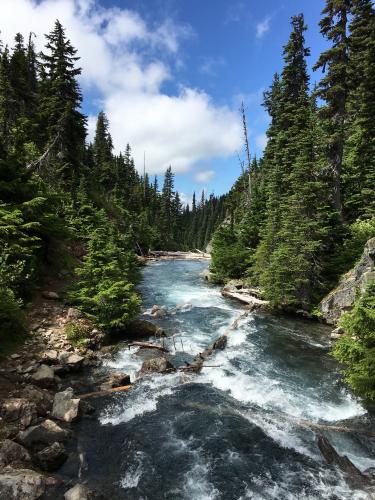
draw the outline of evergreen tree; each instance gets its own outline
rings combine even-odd
[[[78,59],[76,55],[77,51],[66,36],[65,31],[60,22],[56,20],[54,30],[46,36],[47,42],[46,46],[47,52],[41,54],[42,63],[40,67],[41,85],[41,118],[45,124],[45,145],[51,144],[56,141],[53,171],[47,173],[49,182],[53,182],[55,177],[67,183],[71,188],[76,189],[79,183],[81,162],[84,156],[84,145],[86,134],[86,119],[80,111],[82,98],[77,79],[82,69],[74,67]]]
[[[113,158],[112,154],[113,146],[112,139],[109,130],[109,123],[105,114],[102,110],[98,115],[95,136],[93,146],[93,152],[95,168],[95,180],[99,182],[106,190],[114,189],[113,188],[116,182],[115,174],[116,174],[113,163]]]

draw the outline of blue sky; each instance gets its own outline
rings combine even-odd
[[[307,26],[306,41],[311,50],[310,68],[327,44],[319,33],[320,14],[325,2],[321,0],[242,0],[2,0],[2,17],[0,27],[4,41],[10,43],[17,30],[27,34],[30,30],[36,32],[38,49],[44,46],[43,34],[50,30],[56,17],[62,22],[72,43],[78,48],[83,70],[81,84],[85,98],[83,108],[89,119],[89,131],[92,136],[97,112],[103,108],[109,117],[116,150],[124,149],[127,141],[131,142],[138,169],[143,170],[143,152],[146,151],[146,165],[150,175],[161,174],[170,163],[176,174],[176,188],[189,200],[194,190],[221,193],[227,192],[239,174],[237,151],[242,155],[241,124],[238,110],[241,100],[245,101],[252,154],[260,155],[264,146],[268,118],[261,105],[262,93],[269,85],[275,72],[282,69],[282,47],[289,37],[291,16],[303,12]],[[320,76],[313,73],[312,83]]]

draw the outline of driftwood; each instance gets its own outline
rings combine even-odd
[[[268,305],[269,303],[268,301],[262,300],[254,296],[249,292],[234,291],[230,291],[226,289],[222,289],[221,294],[225,297],[234,299],[252,307],[254,309],[262,308]]]
[[[116,392],[122,392],[127,391],[132,388],[132,385],[125,385],[127,386],[122,386],[105,390],[88,393],[80,395],[79,396],[80,399],[84,399],[89,397],[104,396],[111,393]]]
[[[209,259],[212,257],[208,254],[201,252],[186,252],[156,251],[149,251],[149,255],[151,258],[168,259],[187,259],[192,260],[197,259],[201,260],[202,259]]]
[[[128,347],[136,347],[148,349],[156,349],[163,352],[168,353],[169,351],[168,349],[162,346],[156,344],[145,342],[135,341],[133,342],[128,344]]]

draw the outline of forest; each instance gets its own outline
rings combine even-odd
[[[75,275],[66,297],[101,327],[114,332],[125,327],[139,313],[141,299],[135,288],[139,278],[139,257],[147,254],[150,249],[175,250],[204,249],[212,241],[212,270],[214,281],[221,283],[241,278],[260,289],[273,308],[291,312],[302,309],[318,316],[316,306],[358,259],[367,240],[375,236],[375,19],[372,0],[327,0],[320,23],[321,34],[329,45],[313,66],[323,74],[320,82],[311,89],[306,60],[310,56],[303,37],[307,28],[302,14],[292,17],[290,37],[283,49],[284,66],[264,95],[263,104],[271,119],[267,133],[268,143],[261,158],[252,155],[247,140],[245,110],[243,118],[247,154],[242,173],[227,195],[194,194],[191,206],[183,204],[175,188],[172,167],[167,165],[162,185],[134,162],[130,145],[121,153],[114,153],[109,122],[104,112],[99,112],[93,142],[87,140],[87,117],[81,112],[82,96],[78,81],[80,74],[79,57],[58,20],[46,38],[45,50],[37,55],[32,33],[26,41],[20,33],[16,34],[13,47],[0,45],[0,335],[2,346],[26,331],[23,310],[49,269],[67,270]],[[371,282],[366,293],[341,322],[349,334],[335,345],[334,355],[348,366],[347,379],[358,392],[371,400],[375,399],[375,309],[374,286]]]

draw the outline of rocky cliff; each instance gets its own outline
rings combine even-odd
[[[375,279],[375,238],[371,238],[366,244],[362,255],[355,267],[343,276],[337,287],[326,296],[321,302],[319,306],[320,311],[324,320],[329,324],[336,325],[341,315],[352,308],[355,300],[359,293],[363,292],[366,286],[371,279]]]

